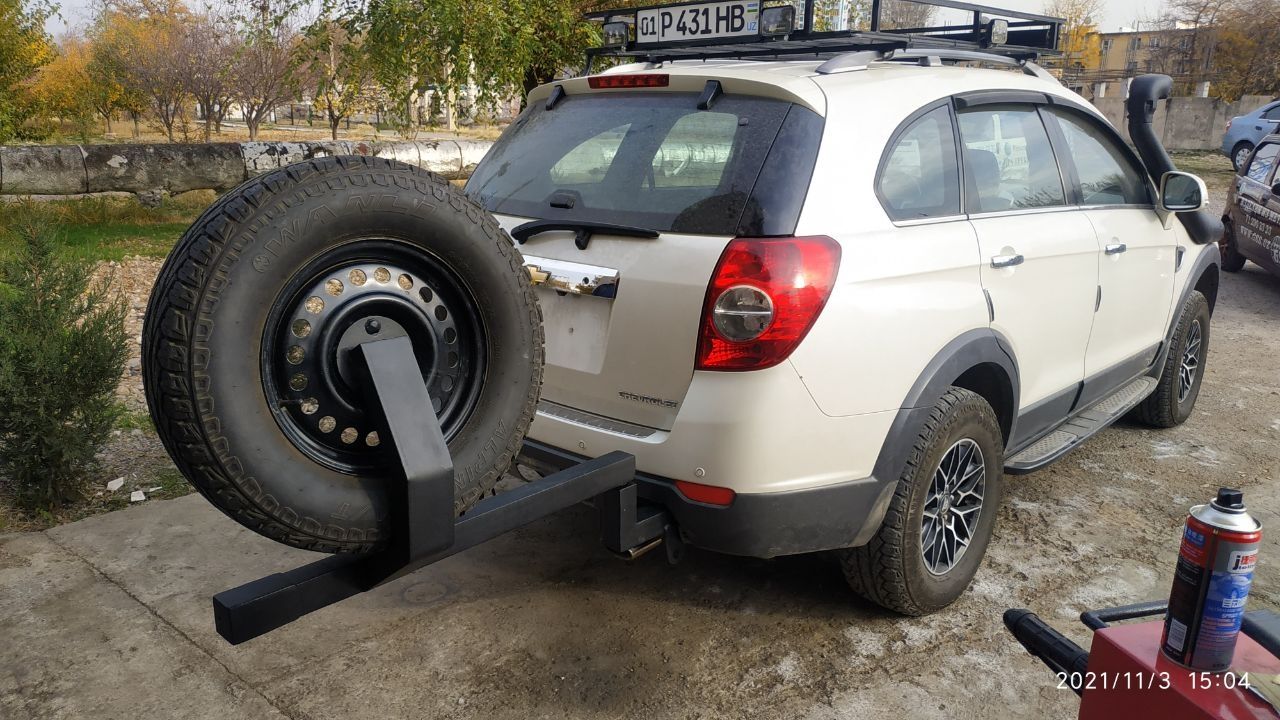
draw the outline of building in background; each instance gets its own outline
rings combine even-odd
[[[1209,27],[1153,27],[1146,29],[1141,27],[1109,33],[1090,33],[1087,41],[1095,51],[1083,53],[1075,65],[1060,68],[1064,84],[1089,98],[1113,95],[1123,95],[1124,87],[1132,78],[1145,73],[1159,73],[1171,76],[1175,81],[1174,95],[1207,95],[1209,84],[1212,80],[1214,37],[1213,29]]]

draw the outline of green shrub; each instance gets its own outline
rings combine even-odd
[[[127,356],[127,337],[123,323],[127,307],[122,297],[110,289],[110,278],[94,280],[92,264],[57,253],[52,224],[33,215],[19,218],[3,234],[10,240],[0,261],[0,481],[8,482],[20,506],[29,512],[49,511],[78,498],[85,484],[96,468],[96,454],[108,438],[120,410],[113,394]]]

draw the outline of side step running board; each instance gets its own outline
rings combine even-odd
[[[1025,474],[1041,468],[1053,462],[1082,442],[1113,423],[1147,397],[1157,385],[1157,379],[1144,376],[1133,381],[1115,393],[1076,415],[1052,432],[1006,460],[1005,472],[1011,474]]]

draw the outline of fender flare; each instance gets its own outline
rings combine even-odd
[[[934,406],[952,384],[971,369],[983,365],[994,365],[1002,371],[1008,381],[1012,400],[1007,438],[1012,438],[1020,389],[1018,368],[1011,346],[1003,336],[989,328],[975,328],[960,335],[943,347],[928,363],[908,392],[895,417],[875,463],[872,475],[880,482],[881,490],[861,531],[852,544],[863,545],[878,531],[914,443]]]
[[[1179,319],[1181,310],[1191,293],[1196,290],[1205,274],[1212,271],[1220,274],[1221,254],[1220,247],[1216,243],[1203,246],[1188,273],[1188,277],[1173,308],[1159,356],[1148,375],[1158,378],[1162,375]],[[1209,299],[1211,315],[1216,305],[1216,294]]]

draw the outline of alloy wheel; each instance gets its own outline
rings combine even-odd
[[[927,568],[933,575],[943,575],[950,571],[963,556],[976,534],[982,509],[986,480],[985,457],[975,440],[965,438],[957,442],[946,451],[934,472],[924,507],[921,536],[921,553]]]
[[[1185,348],[1181,360],[1178,397],[1179,403],[1185,402],[1192,391],[1201,366],[1201,351],[1203,344],[1203,335],[1200,321],[1196,319],[1189,330]]]

